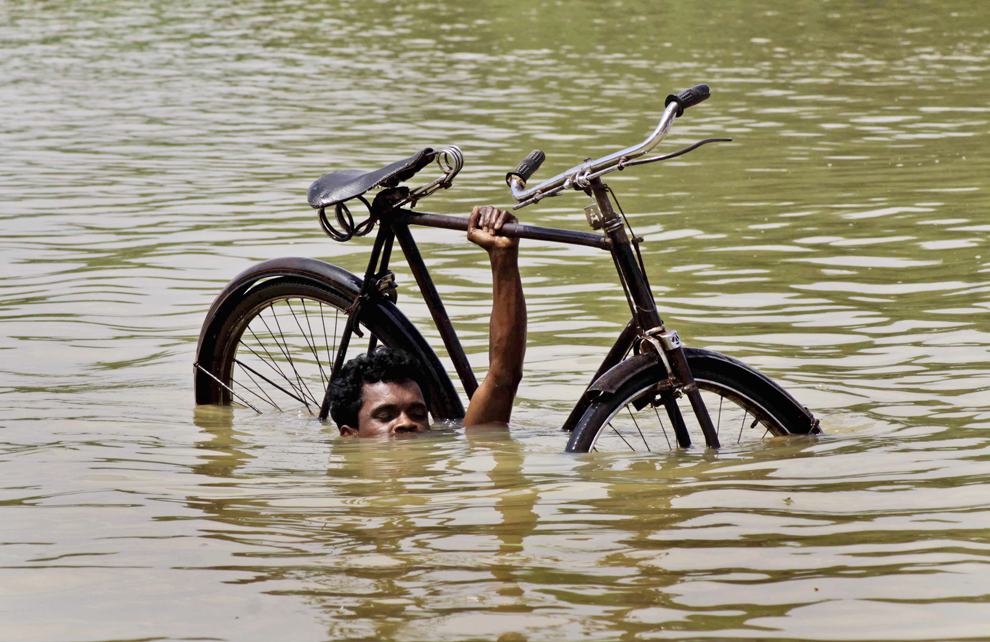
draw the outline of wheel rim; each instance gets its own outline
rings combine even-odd
[[[223,396],[224,402],[250,407],[257,411],[301,411],[318,415],[348,317],[342,306],[317,297],[303,294],[286,294],[265,299],[242,315],[231,330],[222,359],[219,377],[228,388]],[[380,342],[362,325],[363,339],[353,332],[347,352],[354,355],[374,349]]]
[[[656,382],[643,386],[610,414],[596,435],[589,449],[596,452],[671,451],[678,447],[673,426],[656,392]],[[760,404],[746,395],[717,382],[700,378],[695,378],[710,416],[723,445],[745,444],[760,441],[773,436],[787,434],[787,430]],[[686,396],[682,396],[677,402],[693,445],[705,445],[704,436]]]

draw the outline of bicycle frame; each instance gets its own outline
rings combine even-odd
[[[592,383],[621,361],[632,347],[654,355],[665,363],[673,392],[663,395],[664,404],[674,426],[679,444],[684,448],[691,444],[674,395],[680,390],[687,394],[704,433],[708,447],[719,448],[718,437],[690,371],[677,333],[665,329],[646,278],[632,246],[641,239],[630,239],[620,218],[614,211],[604,183],[597,177],[590,180],[587,191],[601,211],[604,235],[520,224],[507,224],[499,231],[504,236],[599,248],[611,252],[632,313],[632,319],[602,363]],[[335,378],[344,362],[352,331],[362,336],[359,328],[360,306],[387,291],[395,283],[388,268],[394,241],[398,242],[465,391],[470,399],[479,385],[409,228],[412,224],[467,232],[469,219],[378,205],[391,201],[388,191],[379,194],[372,208],[379,221],[379,228],[369,261],[360,295],[353,306],[343,334],[330,378]],[[563,428],[569,430],[590,400],[587,388]],[[325,420],[329,413],[329,396],[325,396],[319,417]],[[376,348],[373,340],[368,350]]]

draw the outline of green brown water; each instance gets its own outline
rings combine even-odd
[[[990,437],[990,270],[987,136],[990,125],[990,16],[981,2],[652,2],[628,0],[600,3],[6,2],[0,2],[0,638],[7,640],[268,639],[522,640],[631,639],[990,640]],[[199,325],[213,297],[230,277],[254,262],[282,255],[314,256],[360,272],[369,240],[337,246],[323,236],[304,196],[309,182],[333,168],[373,168],[427,145],[458,144],[468,160],[453,189],[424,202],[422,208],[459,215],[476,203],[509,204],[502,175],[535,146],[549,153],[541,177],[642,139],[656,123],[665,94],[699,82],[712,84],[713,98],[680,119],[664,150],[707,136],[731,136],[736,142],[614,176],[611,182],[641,236],[665,320],[689,343],[737,356],[780,380],[824,421],[825,437],[650,456],[570,456],[557,428],[628,315],[608,256],[591,250],[525,242],[522,267],[531,316],[526,376],[510,433],[466,435],[461,430],[391,443],[344,442],[311,418],[193,407],[191,371]],[[453,318],[478,366],[483,367],[490,289],[484,255],[453,232],[415,230]],[[521,211],[523,221],[581,230],[585,197],[573,194]],[[407,273],[399,269],[402,308],[436,340]]]

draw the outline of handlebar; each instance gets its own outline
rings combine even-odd
[[[681,108],[677,116],[683,115],[683,110],[707,100],[710,96],[710,87],[705,84],[701,84],[676,94],[668,95],[665,101],[665,106],[669,106],[672,103],[677,103]]]
[[[517,176],[521,178],[524,183],[536,172],[545,160],[546,156],[541,150],[534,150],[522,161],[518,165],[512,172],[507,173],[505,181],[509,182],[512,176]]]
[[[526,181],[539,167],[545,157],[539,150],[532,152],[514,171],[507,174],[506,179],[513,197],[519,204],[514,209],[533,203],[572,187],[581,188],[589,181],[651,151],[665,138],[674,119],[682,114],[684,110],[707,99],[710,95],[709,86],[701,84],[677,94],[668,96],[665,102],[665,109],[659,123],[651,135],[640,144],[610,154],[596,160],[587,161],[571,168],[531,188],[526,189]]]

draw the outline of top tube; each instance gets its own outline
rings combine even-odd
[[[503,225],[499,232],[501,235],[513,238],[522,238],[566,244],[590,247],[606,250],[610,249],[606,236],[591,233],[551,228],[516,223]],[[400,220],[410,224],[462,231],[466,232],[468,228],[469,218],[420,212],[409,210],[399,210],[403,215]]]

